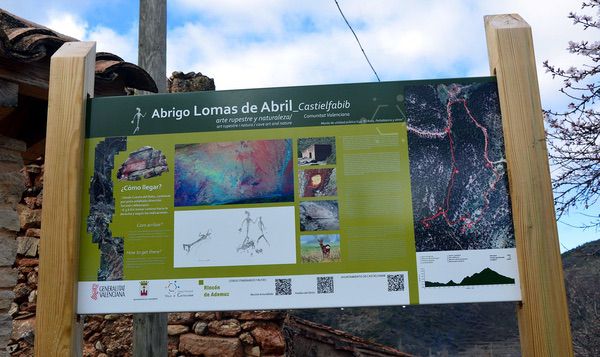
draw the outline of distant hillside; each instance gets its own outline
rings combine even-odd
[[[574,348],[576,356],[595,357],[600,356],[600,289],[598,285],[600,281],[600,240],[595,240],[563,254],[563,264],[569,304],[569,311],[571,320]]]
[[[290,312],[301,317],[328,325],[374,341],[398,348],[406,352],[421,356],[520,356],[520,348],[515,303],[481,303],[471,304],[435,305],[361,308],[301,310]],[[563,254],[563,263],[565,271],[575,353],[582,357],[600,356],[600,289],[597,285],[600,280],[600,240],[583,245]]]

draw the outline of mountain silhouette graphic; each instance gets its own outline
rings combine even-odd
[[[500,274],[489,268],[486,268],[480,272],[464,278],[459,284],[451,280],[446,283],[438,282],[425,281],[425,287],[442,287],[461,286],[484,285],[492,285],[513,284],[515,283],[515,279]]]

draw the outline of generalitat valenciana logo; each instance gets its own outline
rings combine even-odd
[[[97,300],[98,298],[98,289],[99,285],[97,284],[93,284],[92,287],[92,292],[91,297],[93,300]]]

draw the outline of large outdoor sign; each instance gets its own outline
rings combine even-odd
[[[91,99],[88,105],[80,259],[78,313],[269,309],[521,300],[497,87],[494,78],[471,78],[467,79],[314,86]]]

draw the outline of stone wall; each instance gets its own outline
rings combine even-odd
[[[5,317],[0,323],[0,332],[4,331],[4,344],[10,339],[8,349],[13,357],[33,356],[36,303],[37,298],[38,248],[40,239],[41,215],[43,200],[43,162],[40,158],[38,162],[22,167],[22,161],[12,165],[16,181],[21,185],[12,189],[14,194],[12,200],[2,206],[5,211],[0,218],[0,223],[8,226],[11,230],[2,235],[2,243],[6,240],[8,249],[0,250],[0,263],[4,264],[0,278],[0,297]],[[285,344],[282,327],[285,314],[277,312],[258,311],[254,312],[205,312],[171,313],[168,318],[169,356],[241,357],[248,356],[284,356]],[[89,315],[84,317],[84,357],[132,356],[132,315],[108,314],[104,315]],[[1,189],[5,189],[6,184],[0,184]],[[1,150],[0,158],[4,157]]]
[[[38,265],[39,261],[38,250],[41,233],[41,210],[43,198],[43,162],[40,158],[36,163],[29,164],[21,169],[24,179],[26,189],[19,194],[20,201],[17,206],[20,227],[16,241],[16,250],[13,259],[17,283],[13,290],[14,296],[9,312],[13,320],[11,339],[7,350],[16,356],[33,356],[33,348],[37,295]]]
[[[168,342],[169,356],[239,357],[252,356],[283,356],[285,351],[285,342],[282,330],[284,313],[265,311],[255,312],[206,312],[170,313],[168,319]],[[95,315],[85,316],[83,357],[131,356],[132,320],[131,315],[108,314],[110,315]]]
[[[13,266],[17,249],[17,233],[21,229],[17,207],[24,189],[24,180],[21,171],[23,164],[21,153],[27,148],[24,142],[0,136],[0,357],[7,356],[6,348],[12,333],[13,323],[10,312],[14,297],[13,289],[17,282],[17,273]]]
[[[20,153],[26,149],[25,143],[0,137],[0,215],[0,351],[0,357],[6,355],[5,345],[11,356],[25,357],[34,355],[35,315],[36,310],[38,265],[39,260],[38,249],[41,233],[41,215],[43,200],[43,158],[24,167]],[[169,356],[203,356],[207,357],[246,356],[284,356],[285,342],[282,330],[284,315],[278,312],[257,311],[253,312],[207,312],[171,313],[168,318]],[[122,314],[90,315],[84,317],[83,346],[83,356],[132,356],[132,315]],[[215,89],[213,80],[199,73],[188,73],[174,72],[169,81],[169,92],[184,92]]]

